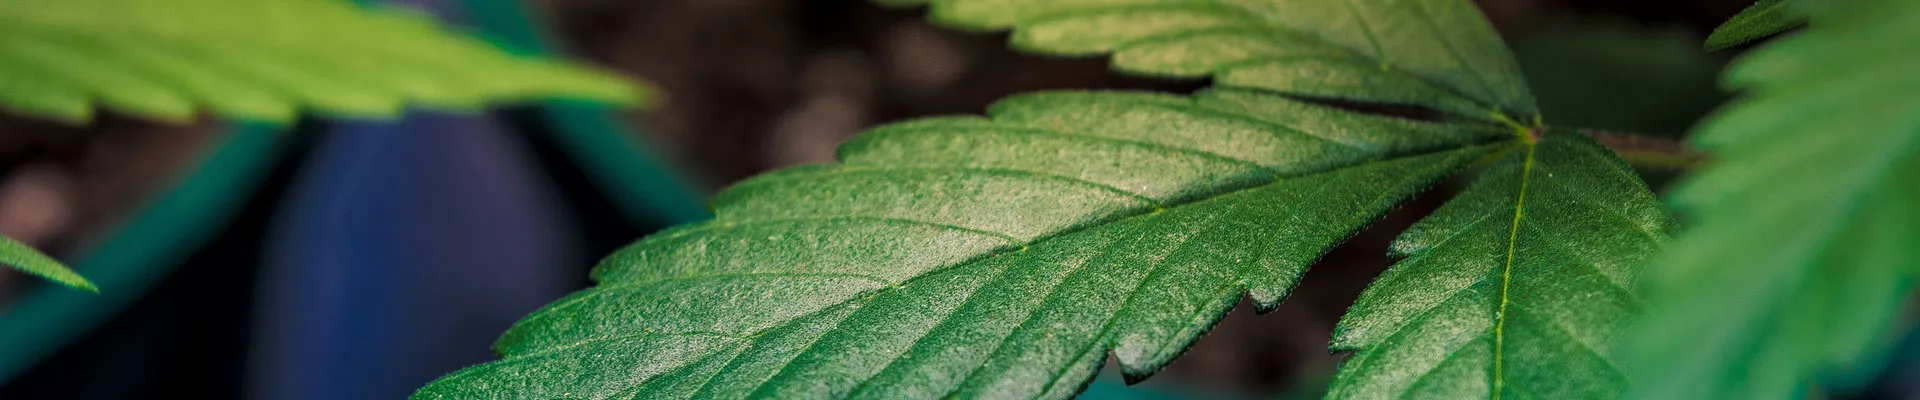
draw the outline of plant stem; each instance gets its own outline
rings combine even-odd
[[[1658,170],[1686,170],[1697,166],[1706,160],[1706,156],[1688,147],[1682,142],[1669,139],[1592,129],[1579,129],[1578,131],[1592,138],[1616,152],[1623,160],[1638,168]]]

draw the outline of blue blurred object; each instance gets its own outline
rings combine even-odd
[[[520,317],[582,285],[593,253],[574,236],[563,199],[524,143],[546,141],[633,225],[657,227],[709,218],[698,196],[664,165],[654,160],[609,110],[589,103],[553,102],[522,118],[532,125],[509,126],[476,116],[414,115],[399,123],[342,123],[321,146],[268,244],[270,248],[259,297],[249,397],[279,399],[399,398],[441,374],[495,358],[488,350],[491,340]],[[405,1],[409,4],[476,20],[487,36],[519,55],[547,55],[537,28],[514,2],[467,1],[472,13],[449,13],[436,1]],[[511,140],[513,128],[530,129],[523,141]]]
[[[588,256],[579,252],[554,187],[537,175],[534,160],[497,125],[481,117],[414,114],[398,123],[346,123],[327,133],[265,243],[268,250],[259,292],[250,397],[266,399],[353,399],[400,398],[440,374],[494,358],[487,350],[492,337],[523,315],[577,287]]]
[[[651,229],[708,218],[699,195],[649,152],[609,109],[595,104],[557,101],[533,109],[478,116],[420,114],[395,123],[339,123],[299,137],[325,141],[320,147],[288,146],[280,129],[250,125],[240,130],[196,172],[77,264],[108,292],[97,296],[62,290],[35,292],[0,317],[0,392],[0,397],[119,398],[162,397],[191,393],[194,398],[238,398],[241,379],[249,380],[245,396],[263,398],[399,398],[435,376],[495,357],[487,351],[491,340],[522,315],[583,285],[592,258]],[[478,25],[518,55],[548,56],[537,28],[514,2],[475,2]],[[409,5],[433,7],[438,1],[408,1]]]

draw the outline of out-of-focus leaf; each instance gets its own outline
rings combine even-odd
[[[1700,127],[1693,142],[1713,154],[1713,163],[1678,186],[1672,200],[1692,224],[1650,268],[1645,281],[1650,312],[1632,346],[1638,399],[1797,399],[1816,388],[1845,389],[1859,382],[1848,375],[1872,375],[1875,350],[1883,344],[1920,271],[1920,136],[1920,62],[1920,2],[1900,0],[1843,1],[1815,14],[1806,32],[1758,49],[1728,72],[1727,81],[1749,94]]]
[[[0,0],[0,109],[80,123],[92,118],[95,104],[120,112],[167,121],[189,120],[204,108],[226,117],[286,122],[302,108],[346,117],[391,117],[410,103],[446,109],[473,109],[491,102],[554,97],[570,97],[631,104],[641,100],[642,90],[634,83],[607,74],[537,59],[511,56],[485,42],[449,32],[427,16],[392,8],[368,8],[337,0]]]

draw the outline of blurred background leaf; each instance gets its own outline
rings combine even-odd
[[[1697,35],[1679,27],[1647,27],[1623,20],[1591,19],[1558,22],[1517,40],[1512,45],[1545,114],[1566,125],[1669,138],[1679,137],[1701,116],[1718,106],[1729,95],[1715,84],[1725,59],[1700,51]]]
[[[124,113],[168,122],[191,122],[202,108],[226,117],[289,123],[303,108],[329,115],[384,119],[397,116],[408,103],[443,109],[472,110],[494,101],[570,97],[626,104],[642,101],[639,85],[604,73],[547,60],[510,56],[488,43],[444,30],[430,17],[397,8],[360,6],[341,0],[0,0],[0,107],[18,113],[79,123],[91,120],[96,105]]]
[[[1726,73],[1724,81],[1749,93],[1703,122],[1690,142],[1713,155],[1714,161],[1685,178],[1668,201],[1691,222],[1641,279],[1648,311],[1625,354],[1635,360],[1636,398],[1737,399],[1798,399],[1810,393],[1851,393],[1869,385],[1887,359],[1885,349],[1911,322],[1913,283],[1920,278],[1920,253],[1913,244],[1920,241],[1920,104],[1920,41],[1920,1],[1833,1],[1834,6],[1814,13],[1808,29],[1791,37],[1770,41],[1743,57]]]
[[[457,229],[404,242],[414,255],[440,249],[426,243],[530,233],[575,210],[669,220],[705,215],[694,201],[674,200],[686,190],[650,160],[619,125],[594,120],[611,106],[642,105],[647,91],[632,80],[519,48],[464,36],[412,8],[361,6],[345,0],[244,1],[204,0],[86,1],[0,0],[0,111],[0,233],[22,233],[35,246],[72,257],[110,293],[85,297],[0,278],[0,371],[0,397],[122,398],[159,396],[183,389],[197,397],[234,397],[245,390],[226,366],[247,364],[249,341],[250,288],[266,255],[295,252],[270,249],[280,200],[309,177],[296,171],[337,168],[309,161],[317,136],[357,136],[358,143],[400,140],[371,153],[391,156],[382,172],[354,145],[331,145],[349,175],[405,184],[374,186],[365,199],[324,197],[322,204],[366,209],[388,205],[393,193],[430,193],[402,199],[409,208],[421,197],[447,204],[355,226],[373,234],[350,239],[341,254],[365,254],[364,238],[393,233],[395,225]],[[475,319],[503,325],[526,311],[510,306],[511,292],[528,293],[527,309],[557,295],[577,273],[554,274],[552,291],[497,273],[402,287],[403,291],[429,297],[494,281],[514,282],[452,310],[433,309],[405,319],[431,325],[407,331],[425,336]],[[526,245],[475,245],[509,254],[465,251],[486,269],[514,272],[502,265],[550,265],[554,262],[511,263],[513,255],[552,256],[594,246],[569,235],[548,235],[565,250]],[[301,114],[346,118],[394,118],[409,107],[464,113],[395,126],[346,126],[345,132],[316,135],[320,122],[287,128]],[[460,229],[458,222],[425,222],[444,210],[480,210],[502,224],[536,229]],[[461,364],[461,357],[436,354],[377,364],[428,376]],[[507,178],[534,170],[537,183],[567,181],[567,205],[526,206],[552,188]],[[629,221],[602,219],[592,225],[593,241],[636,236]],[[521,110],[517,116],[475,115],[482,107],[560,101],[549,110]],[[362,265],[368,282],[411,276],[375,262]],[[384,310],[410,310],[408,298],[361,296]],[[206,115],[266,122],[223,131]],[[380,380],[363,378],[351,385],[323,385],[340,393],[379,387]],[[320,212],[320,224],[285,223],[291,231],[329,225],[338,216]],[[514,220],[514,210],[545,209],[543,221]],[[307,280],[365,295],[368,287],[323,280]],[[374,317],[344,323],[354,330],[386,325]],[[629,201],[606,207],[600,190],[619,192]],[[528,161],[525,147],[566,149]],[[117,369],[115,365],[173,365],[182,367]],[[0,260],[51,265],[52,258]],[[485,356],[484,344],[465,349],[475,358]],[[367,336],[328,336],[363,344]],[[405,373],[377,375],[406,381]],[[433,169],[451,164],[481,168]],[[507,191],[526,196],[487,196]]]

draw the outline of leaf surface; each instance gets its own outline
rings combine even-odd
[[[1625,387],[1625,377],[1612,356],[1616,338],[1640,306],[1629,290],[1641,264],[1663,244],[1671,221],[1634,172],[1607,149],[1578,133],[1551,131],[1534,145],[1519,145],[1462,194],[1403,234],[1392,247],[1395,256],[1406,257],[1376,279],[1339,323],[1332,342],[1335,351],[1354,351],[1332,383],[1329,399],[1451,398],[1615,399]]]
[[[1220,89],[1188,97],[1134,93],[1045,93],[1002,101],[984,118],[951,116],[879,127],[842,147],[842,164],[794,168],[749,180],[715,196],[717,220],[655,235],[609,258],[594,272],[599,286],[556,303],[522,321],[495,346],[507,358],[459,372],[422,389],[415,397],[756,398],[1065,398],[1077,393],[1112,352],[1129,378],[1142,379],[1175,357],[1245,295],[1270,309],[1293,288],[1307,264],[1396,204],[1489,150],[1469,144],[1502,134],[1479,124],[1442,124],[1354,114],[1259,92]]]
[[[1920,77],[1911,72],[1920,69],[1920,27],[1920,3],[1904,1],[1837,2],[1830,12],[1815,14],[1807,32],[1764,46],[1729,70],[1727,80],[1751,93],[1700,126],[1693,143],[1714,155],[1714,162],[1679,185],[1671,201],[1692,223],[1650,270],[1646,284],[1650,312],[1632,347],[1639,385],[1636,398],[1737,399],[1798,399],[1814,388],[1847,390],[1877,369],[1874,356],[1906,305],[1920,263],[1920,143]]]
[[[222,116],[270,121],[290,122],[300,108],[308,107],[330,115],[354,117],[391,117],[409,103],[447,109],[473,109],[491,102],[562,96],[633,104],[641,95],[637,86],[613,76],[541,60],[511,56],[485,42],[448,32],[426,16],[391,8],[368,8],[337,0],[0,0],[0,109],[81,123],[93,117],[95,104],[124,113],[169,121],[187,121],[204,108]]]
[[[932,19],[948,25],[981,30],[1014,29],[1013,47],[1046,54],[1082,56],[1112,53],[1114,69],[1129,73],[1178,77],[1211,77],[1219,84],[1263,88],[1297,95],[1382,103],[1415,104],[1470,117],[1487,118],[1501,117],[1529,123],[1537,119],[1538,111],[1515,62],[1497,34],[1468,0],[880,0],[895,5],[932,4]]]
[[[99,292],[94,284],[54,259],[38,251],[27,245],[0,235],[0,265],[5,265],[30,274],[42,277],[65,286],[90,292]]]
[[[976,29],[1013,29],[1015,47],[1054,55],[1113,55],[1116,69],[1139,74],[1212,79],[1218,86],[1189,97],[1138,93],[1063,92],[1017,97],[992,106],[987,117],[945,117],[881,126],[842,146],[839,164],[792,168],[743,182],[713,199],[718,220],[654,235],[605,260],[594,272],[598,287],[572,295],[523,320],[495,345],[506,358],[451,374],[416,392],[415,398],[1069,398],[1111,357],[1130,380],[1143,379],[1173,360],[1244,295],[1266,310],[1278,305],[1317,257],[1403,200],[1468,163],[1503,148],[1525,156],[1502,162],[1465,197],[1400,241],[1405,261],[1345,324],[1340,349],[1361,351],[1342,373],[1345,397],[1371,397],[1418,385],[1420,393],[1472,393],[1472,384],[1590,397],[1619,392],[1621,381],[1605,351],[1634,302],[1624,289],[1640,259],[1663,240],[1667,219],[1635,176],[1609,152],[1581,136],[1556,132],[1534,145],[1541,119],[1508,53],[1467,1],[1170,0],[934,0],[933,19]],[[1422,349],[1394,345],[1385,338],[1434,333],[1434,326],[1475,326],[1505,333],[1483,340],[1481,368],[1512,363],[1514,368],[1475,376],[1468,361],[1418,380],[1380,372],[1387,366],[1439,363]],[[1482,310],[1449,303],[1448,315],[1407,321],[1408,299],[1392,293],[1408,282],[1445,281],[1482,289],[1496,261],[1502,308]],[[1321,101],[1410,106],[1439,112],[1416,119],[1384,117],[1322,106]],[[1424,338],[1458,348],[1476,338]],[[1551,283],[1561,277],[1584,279],[1578,287]],[[1516,197],[1526,185],[1538,186],[1533,197]]]
[[[1794,8],[1791,0],[1761,0],[1736,15],[1715,29],[1709,36],[1705,44],[1706,50],[1721,50],[1770,36],[1806,24],[1806,16]]]

